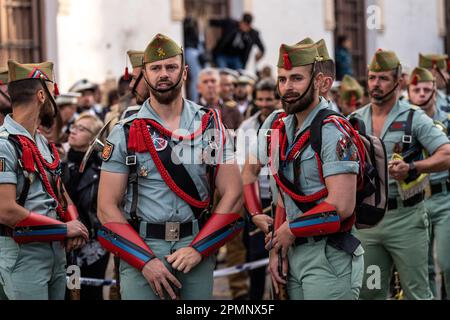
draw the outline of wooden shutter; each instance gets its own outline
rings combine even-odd
[[[8,59],[14,59],[22,63],[27,63],[41,61],[43,58],[43,48],[42,44],[43,40],[42,33],[42,0],[0,0],[0,65],[5,65]]]

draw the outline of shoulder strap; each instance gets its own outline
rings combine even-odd
[[[408,115],[407,121],[405,125],[405,129],[404,136],[402,137],[403,149],[404,154],[411,146],[413,141],[412,136],[412,126],[415,109],[411,108]]]
[[[132,198],[130,210],[129,215],[130,213],[130,223],[133,228],[139,233],[140,220],[137,214],[138,194],[138,180],[139,176],[138,171],[137,156],[136,158],[135,152],[128,148],[128,143],[130,130],[130,126],[132,122],[125,122],[123,125],[125,137],[125,141],[127,145],[127,151],[126,164],[129,168],[129,173],[128,180],[132,187]]]
[[[324,122],[328,117],[332,116],[336,116],[340,117],[345,118],[344,116],[332,110],[328,109],[323,109],[318,113],[312,122],[310,128],[310,140],[311,146],[315,153],[320,155],[322,146],[322,127]]]
[[[17,204],[21,206],[23,208],[25,204],[28,196],[31,184],[31,180],[30,176],[23,168],[21,158],[22,148],[16,137],[12,135],[8,135],[8,139],[13,145],[15,149],[18,161],[19,166],[21,169],[24,176],[24,184],[21,192],[17,201]]]

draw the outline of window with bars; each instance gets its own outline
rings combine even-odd
[[[43,45],[43,35],[42,30],[43,22],[42,11],[43,0],[0,0],[0,65],[5,65],[8,59],[14,59],[23,63],[29,63],[43,60],[43,54],[44,50]]]
[[[351,52],[353,59],[353,67],[354,77],[359,80],[363,80],[367,77],[366,73],[367,69],[366,53],[367,49],[366,36],[366,17],[365,13],[366,9],[366,1],[356,0],[335,0],[335,13],[336,19],[335,42],[337,44],[337,38],[341,35],[346,35],[352,42],[352,47]]]

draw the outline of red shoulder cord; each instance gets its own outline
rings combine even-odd
[[[304,148],[309,141],[310,136],[310,132],[309,130],[301,136],[287,156],[286,157],[287,137],[284,121],[282,119],[286,114],[280,114],[278,119],[274,123],[271,130],[278,130],[279,134],[280,156],[280,160],[285,161],[293,161],[300,150]],[[277,172],[273,167],[272,154],[272,142],[271,144],[272,134],[268,137],[269,163],[269,167],[271,168],[273,176],[278,186],[295,201],[308,203],[318,201],[328,196],[328,190],[325,188],[313,194],[306,196],[298,195],[287,187],[281,180]],[[319,174],[324,184],[323,178],[322,167],[320,159],[316,153]]]
[[[45,160],[37,146],[34,141],[22,135],[18,135],[17,137],[22,148],[22,161],[24,170],[30,173],[34,173],[36,171],[35,166],[36,165],[38,173],[40,174],[43,184],[47,193],[57,202],[57,206],[56,210],[58,215],[60,218],[64,216],[64,211],[51,185],[45,170],[46,169],[53,171],[57,170],[60,164],[60,159],[58,151],[53,143],[50,144],[51,149],[54,159],[55,160],[51,163]]]
[[[209,113],[204,115],[202,119],[202,124],[200,128],[192,134],[185,136],[178,135],[168,130],[154,120],[148,119],[136,119],[133,123],[130,129],[129,140],[128,145],[129,149],[139,153],[149,152],[158,171],[170,190],[190,205],[201,209],[208,208],[210,201],[209,197],[204,201],[200,201],[192,197],[179,188],[167,171],[159,157],[148,129],[147,125],[151,126],[161,134],[167,137],[178,139],[180,141],[189,140],[193,140],[204,133],[208,126],[212,111]]]

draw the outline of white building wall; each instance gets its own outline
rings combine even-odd
[[[375,51],[379,48],[395,51],[403,64],[412,68],[418,66],[418,53],[442,53],[444,50],[444,40],[439,34],[438,16],[439,17],[438,0],[384,0],[383,13],[385,29],[381,31],[372,31],[376,35],[368,38],[368,59],[371,59]]]
[[[306,37],[310,37],[317,41],[324,38],[330,50],[330,54],[334,54],[334,49],[333,32],[325,30],[325,10],[324,1],[312,0],[285,0],[281,1],[275,0],[252,0],[252,12],[254,16],[254,27],[259,30],[262,39],[266,47],[266,54],[262,61],[258,64],[258,69],[267,64],[276,67],[280,45],[283,43],[290,44],[294,44]],[[254,65],[249,63],[249,69],[254,71]]]
[[[171,17],[171,1],[149,0],[134,0],[130,1],[116,0],[59,0],[60,7],[57,21],[58,25],[58,47],[59,81],[63,90],[67,90],[73,83],[82,78],[86,78],[98,83],[102,83],[109,78],[116,78],[124,72],[125,64],[129,62],[125,52],[130,49],[144,50],[151,39],[158,32],[166,34],[175,40],[181,42],[182,34],[181,22],[173,21]]]

